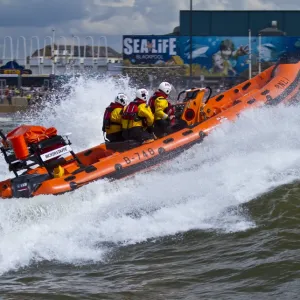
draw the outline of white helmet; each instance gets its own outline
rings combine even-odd
[[[136,91],[136,98],[141,99],[147,101],[149,93],[146,89],[140,89]]]
[[[127,104],[128,97],[123,93],[119,93],[116,97],[115,99],[115,103],[118,103],[124,106]]]
[[[162,82],[159,86],[158,89],[167,95],[169,95],[172,89],[172,87],[170,83],[166,82]]]

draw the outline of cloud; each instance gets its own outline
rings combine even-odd
[[[99,36],[106,35],[110,45],[120,51],[122,35],[129,34],[166,34],[172,32],[174,28],[179,25],[179,16],[180,10],[190,10],[190,0],[84,0],[0,0],[1,7],[0,14],[1,25],[0,30],[0,44],[2,44],[3,38],[8,35],[12,36],[15,44],[17,37],[21,35],[29,38],[34,35],[40,36],[40,43],[43,44],[45,36],[52,35],[52,28],[55,28],[56,36],[65,36],[69,41],[73,35],[78,35],[82,40],[87,36],[92,36],[96,41]],[[298,9],[298,0],[270,0],[193,0],[193,10],[240,10],[249,9],[253,10],[290,9]]]
[[[1,5],[0,13],[1,27],[42,27],[58,25],[66,25],[67,22],[71,20],[81,20],[87,16],[87,12],[84,5],[84,2],[80,0],[53,0],[49,1],[43,0],[28,0],[24,1],[20,0],[14,0],[4,1],[0,1]]]
[[[97,5],[102,6],[119,7],[133,6],[135,2],[135,0],[94,0],[94,4]]]
[[[280,4],[279,0],[277,5],[274,0],[273,2],[268,1],[253,0],[249,1],[244,1],[246,2],[246,6],[245,9],[250,10],[278,10],[280,9],[278,5],[278,4]]]

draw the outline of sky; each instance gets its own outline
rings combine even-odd
[[[174,28],[179,25],[179,11],[190,9],[190,0],[0,0],[0,56],[3,57],[4,40],[6,47],[6,56],[10,55],[10,39],[4,37],[11,36],[13,43],[13,50],[15,54],[19,40],[19,53],[23,52],[23,40],[19,36],[24,36],[26,40],[26,46],[29,52],[37,48],[37,39],[31,36],[37,36],[41,48],[50,41],[50,37],[55,29],[55,39],[60,44],[64,44],[64,37],[71,43],[73,35],[80,37],[80,45],[91,44],[91,36],[94,40],[94,45],[104,45],[104,35],[107,39],[108,45],[120,52],[122,48],[122,35],[141,34],[166,34],[172,32]],[[193,9],[198,10],[271,10],[300,10],[299,0],[193,0]]]

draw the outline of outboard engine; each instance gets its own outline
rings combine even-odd
[[[32,196],[33,192],[35,192],[41,184],[41,183],[50,178],[49,174],[23,174],[11,180],[11,183],[12,197],[17,198],[29,198]]]

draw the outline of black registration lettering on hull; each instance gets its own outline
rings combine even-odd
[[[148,158],[150,156],[148,155],[153,156],[155,155],[155,150],[151,149],[153,148],[148,148],[147,150],[143,150],[143,151],[139,153],[139,152],[134,153],[134,156],[130,158],[130,157],[127,156],[123,157],[123,159],[127,165],[131,164],[133,162],[131,161],[137,160],[135,159],[141,160],[142,155],[144,158]]]

